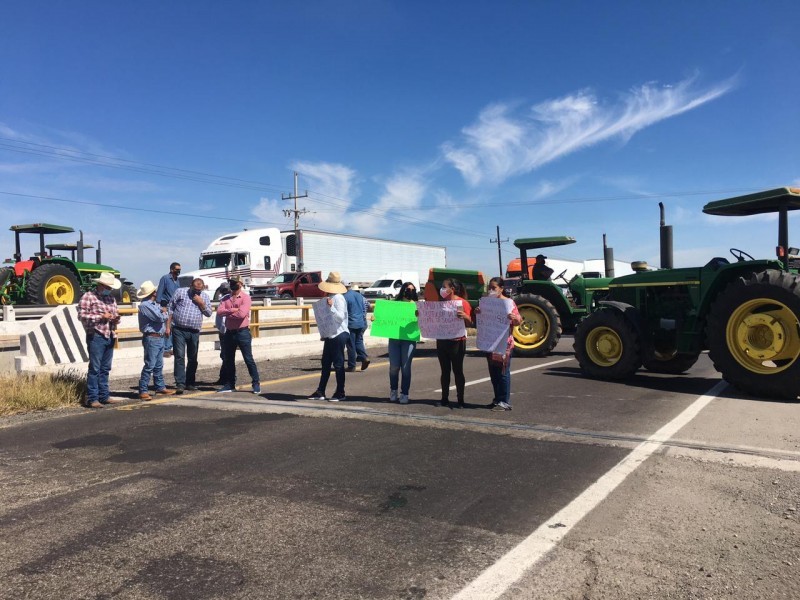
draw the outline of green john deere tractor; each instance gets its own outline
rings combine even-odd
[[[590,377],[609,380],[629,378],[641,365],[654,372],[676,374],[689,370],[706,348],[714,365],[726,381],[753,395],[794,400],[800,395],[800,280],[798,276],[798,249],[788,247],[788,211],[800,209],[800,188],[778,188],[762,192],[709,203],[702,209],[706,214],[736,216],[779,213],[777,259],[757,260],[742,250],[731,248],[732,262],[723,257],[714,257],[702,267],[670,269],[642,272],[613,279],[609,284],[609,294],[598,309],[581,321],[575,335],[574,350],[583,372]]]
[[[103,272],[110,272],[119,278],[121,273],[111,267],[100,264],[99,247],[97,251],[97,263],[83,262],[83,250],[92,246],[82,244],[82,238],[75,244],[45,244],[44,235],[72,233],[74,228],[49,224],[11,225],[10,230],[15,232],[15,252],[13,260],[6,260],[10,265],[0,269],[0,304],[52,305],[76,303],[84,292],[94,288],[93,280]],[[39,251],[27,260],[22,260],[20,234],[35,234],[39,236]],[[118,302],[128,303],[135,299],[136,290],[132,283],[122,279],[121,289],[113,291]],[[71,258],[54,255],[53,251],[71,251]]]
[[[576,239],[566,236],[516,239],[513,244],[520,250],[520,268],[523,276],[514,289],[514,299],[523,320],[520,325],[513,328],[516,355],[538,357],[550,354],[564,331],[573,331],[580,320],[597,305],[597,301],[607,294],[610,277],[589,277],[579,274],[568,281],[564,278],[566,270],[552,278],[534,279],[528,264],[528,251],[576,243]],[[566,292],[555,282],[561,278],[567,285]]]

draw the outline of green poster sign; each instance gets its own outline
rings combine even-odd
[[[410,341],[419,341],[420,333],[416,313],[417,308],[414,302],[382,300],[375,301],[374,320],[371,326],[371,336]]]

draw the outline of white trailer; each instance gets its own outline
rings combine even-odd
[[[413,271],[419,274],[420,281],[426,281],[429,268],[446,268],[446,248],[442,246],[363,237],[352,235],[300,229],[280,232],[286,254],[285,262],[288,271],[322,271],[325,278],[330,271],[338,271],[344,279],[368,285],[389,271]]]

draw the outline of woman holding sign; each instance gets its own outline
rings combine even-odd
[[[457,398],[457,408],[464,408],[464,400],[465,378],[463,371],[463,365],[466,352],[466,336],[454,339],[437,339],[437,354],[441,369],[441,380],[442,396],[441,401],[436,403],[437,406],[449,406],[450,372],[452,368],[455,379]],[[456,313],[457,317],[464,320],[467,327],[472,327],[472,310],[467,300],[466,290],[463,284],[455,279],[449,278],[444,280],[440,292],[440,300],[445,301],[455,301],[461,303],[461,307]]]
[[[389,401],[407,405],[409,401],[408,395],[411,381],[411,365],[416,345],[416,341],[396,339],[388,339],[390,395]],[[418,299],[417,290],[412,282],[404,282],[396,298],[397,301],[417,303]],[[398,385],[402,372],[402,382],[400,386],[398,396]]]
[[[509,322],[507,339],[502,352],[487,352],[487,358],[489,374],[494,390],[494,399],[489,408],[496,411],[502,411],[511,410],[510,388],[511,378],[510,366],[514,343],[511,327],[521,324],[522,320],[515,303],[505,295],[503,281],[501,277],[495,277],[489,280],[488,289],[488,297],[506,300],[510,306],[510,310],[506,316]],[[480,314],[480,307],[475,311]]]

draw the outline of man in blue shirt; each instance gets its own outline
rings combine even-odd
[[[352,286],[351,282],[345,280],[344,284],[348,291],[343,296],[347,304],[349,337],[347,345],[347,372],[355,371],[356,360],[360,361],[362,371],[369,367],[370,361],[363,340],[363,336],[367,326],[366,315],[369,309],[368,303],[357,287]]]
[[[162,307],[162,312],[167,313],[167,307],[175,292],[179,287],[178,278],[181,272],[181,265],[174,261],[170,266],[170,272],[162,277],[159,282],[155,301]],[[168,334],[164,339],[164,356],[168,357],[172,355],[173,343],[172,336]]]
[[[144,365],[141,373],[139,385],[139,399],[148,401],[153,399],[149,392],[149,382],[152,375],[156,390],[155,394],[170,395],[176,392],[167,389],[163,376],[163,348],[164,340],[168,335],[167,322],[168,316],[156,302],[157,288],[150,280],[143,282],[137,293],[137,297],[140,301],[138,312],[139,329],[143,336],[142,341],[144,352]]]
[[[199,345],[199,337],[204,315],[209,318],[212,314],[212,307],[210,298],[203,289],[204,285],[202,278],[195,278],[189,288],[178,288],[168,305],[170,317],[167,324],[172,331],[174,347],[174,372],[176,384],[176,394],[181,394],[186,390],[196,390],[196,372],[198,364],[197,360]]]

